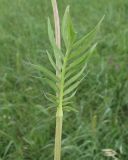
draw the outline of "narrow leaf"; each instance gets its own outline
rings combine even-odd
[[[58,88],[55,82],[54,82],[49,79],[45,78],[45,82],[57,93],[59,89]]]
[[[47,56],[48,56],[50,62],[55,70],[57,70],[56,65],[53,59],[49,53],[50,52],[46,51],[47,52]]]
[[[76,66],[80,64],[80,63],[84,63],[88,60],[89,56],[90,58],[93,52],[96,47],[97,43],[96,43],[89,49],[91,50],[87,50],[89,51],[84,54],[83,52],[83,55],[78,58],[71,63],[67,69],[68,70],[69,70],[74,67],[78,67]]]
[[[80,83],[80,81],[77,81],[77,82],[71,85],[68,89],[64,91],[64,96],[70,93],[76,89],[76,88]]]
[[[71,85],[68,89],[64,91],[64,96],[66,96],[68,94],[73,92],[74,93],[73,91],[76,90],[76,89],[81,82],[87,75],[87,74],[78,81]]]
[[[67,87],[77,80],[82,74],[87,66],[87,64],[85,64],[83,68],[82,68],[80,72],[79,72],[68,80],[66,81],[68,82],[66,82],[64,87],[66,88]]]
[[[78,65],[82,62],[84,62],[85,64],[86,59],[88,56],[88,54],[84,54],[78,58],[71,63],[67,69],[67,71],[72,69],[73,67],[77,67],[77,65]]]
[[[101,24],[104,18],[104,15],[99,22],[93,30],[87,34],[82,38],[74,44],[72,48],[73,52],[71,53],[69,58],[71,58],[75,57],[79,55],[83,52],[85,52],[88,48],[89,50],[89,48],[92,44],[95,38],[97,33],[99,30]]]
[[[73,68],[69,70],[66,69],[65,80],[68,79],[70,78],[68,77],[70,77],[78,73],[78,72],[82,67],[84,65],[79,64],[81,65],[77,65],[77,68]]]
[[[58,105],[57,98],[56,96],[48,93],[44,93],[45,98],[56,105]]]
[[[63,103],[63,107],[69,105],[73,103],[74,102],[68,101],[64,102]]]
[[[53,30],[49,19],[48,20],[48,31],[49,39],[53,49],[55,58],[56,59],[56,63],[61,67],[61,59],[63,59],[63,54],[59,48],[57,47],[55,39]]]
[[[66,7],[68,8],[66,8],[64,16],[62,22],[62,33],[63,39],[65,43],[66,48],[69,49],[73,43],[75,39],[76,34],[73,27],[69,11],[69,6]]]
[[[78,110],[70,106],[64,106],[64,110],[68,111],[69,113],[71,111],[78,112]]]
[[[77,91],[76,89],[71,95],[65,98],[64,98],[63,102],[65,102],[71,100],[75,95]]]
[[[42,72],[50,78],[55,81],[58,81],[58,79],[54,73],[48,69],[43,66],[39,65],[30,64],[33,68],[41,72]]]
[[[48,34],[50,42],[53,48],[56,48],[56,43],[54,34],[50,21],[49,17],[48,20]]]

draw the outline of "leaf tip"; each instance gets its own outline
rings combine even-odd
[[[103,21],[105,17],[105,13],[100,20],[98,25],[100,26]]]
[[[65,13],[69,13],[70,11],[70,6],[69,4],[66,8]]]
[[[47,21],[47,23],[50,24],[50,18],[48,16]]]

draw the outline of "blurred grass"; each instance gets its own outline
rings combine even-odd
[[[61,18],[67,4],[71,5],[71,13],[75,27],[80,36],[84,33],[89,31],[94,27],[101,17],[105,14],[105,19],[101,27],[101,31],[99,36],[100,42],[97,48],[95,55],[90,61],[88,68],[89,72],[88,76],[80,86],[74,101],[74,107],[79,111],[76,113],[68,113],[64,115],[64,127],[62,147],[63,145],[63,151],[62,155],[64,160],[91,160],[108,159],[102,155],[101,150],[105,148],[112,148],[118,152],[120,159],[124,160],[128,159],[128,109],[128,59],[128,1],[126,0],[103,0],[78,0],[66,0],[64,1],[58,0]],[[54,118],[55,109],[45,99],[43,95],[43,91],[48,90],[45,83],[33,77],[39,74],[27,67],[24,62],[32,61],[34,63],[40,63],[47,66],[47,60],[45,50],[50,49],[47,34],[47,17],[52,18],[52,11],[50,1],[42,0],[0,0],[0,156],[1,160],[49,160],[53,159],[54,132],[55,124],[55,116]]]

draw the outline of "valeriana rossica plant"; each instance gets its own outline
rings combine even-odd
[[[44,65],[37,65],[31,64],[31,66],[41,72],[46,77],[45,79],[49,86],[54,92],[54,94],[49,93],[45,93],[46,96],[48,100],[52,102],[56,107],[57,112],[56,113],[56,126],[55,141],[55,145],[54,160],[60,160],[61,154],[61,140],[62,130],[63,110],[69,109],[68,110],[72,108],[71,103],[74,96],[80,83],[84,77],[84,72],[87,65],[88,59],[91,57],[94,50],[98,42],[94,42],[95,38],[96,35],[98,31],[103,18],[100,21],[93,30],[78,40],[77,35],[74,29],[70,15],[69,10],[69,6],[66,8],[65,13],[62,20],[61,33],[65,47],[62,51],[60,40],[61,39],[59,33],[60,33],[59,18],[58,13],[57,4],[55,0],[52,0],[53,9],[54,13],[55,25],[55,35],[53,30],[49,18],[48,21],[48,34],[51,46],[52,46],[53,52],[54,53],[49,53],[47,50],[47,55],[53,69],[54,70],[50,70],[49,68],[44,67]]]

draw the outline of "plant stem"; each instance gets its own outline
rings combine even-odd
[[[61,46],[61,42],[60,38],[61,40],[60,33],[60,22],[58,10],[57,1],[56,0],[52,0],[53,11],[54,17],[55,27],[55,31],[56,43],[59,49]]]
[[[57,109],[56,116],[56,124],[55,139],[55,143],[54,156],[54,160],[60,160],[61,158],[61,143],[62,131],[63,115],[62,105],[61,96],[62,98],[63,94],[61,94],[61,92],[64,93],[62,92],[64,91],[60,91],[60,93],[60,95],[55,94],[57,95],[55,96],[60,96],[60,103]],[[60,47],[61,49],[61,44],[60,29],[60,23],[58,11],[57,2],[56,0],[51,0],[52,2],[54,17],[55,29],[55,33],[56,43],[59,49]],[[57,66],[58,70],[56,70],[56,76],[62,78],[60,77],[61,73],[61,70],[60,61],[56,61],[56,68]]]
[[[61,158],[61,142],[62,132],[62,128],[63,114],[62,107],[58,107],[56,115],[56,126],[55,141],[55,145],[54,156],[54,160],[60,160]]]
[[[57,1],[55,0],[51,0],[52,2],[53,11],[54,17],[55,31],[55,35],[56,43],[59,49],[60,47],[61,49],[61,43],[60,28],[60,20],[58,10]],[[59,78],[60,75],[60,71],[61,69],[60,62],[61,60],[57,61],[56,60],[56,65],[58,69],[57,71],[56,69],[56,74]]]

